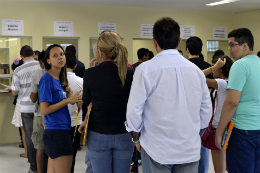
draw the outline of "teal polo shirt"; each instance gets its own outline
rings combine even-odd
[[[237,90],[242,92],[238,107],[232,119],[234,122],[234,127],[243,130],[260,130],[260,58],[255,55],[248,55],[237,61],[232,65],[229,76],[227,89]]]

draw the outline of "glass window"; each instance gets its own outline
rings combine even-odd
[[[219,41],[207,41],[207,52],[213,52],[219,49]]]

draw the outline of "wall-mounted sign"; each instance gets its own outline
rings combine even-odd
[[[54,21],[54,36],[74,36],[74,26],[73,21]]]
[[[195,36],[195,26],[181,25],[180,26],[180,37],[184,39],[187,39],[192,36]]]
[[[155,25],[151,24],[141,24],[141,38],[153,38],[153,26]]]
[[[98,25],[98,34],[100,35],[103,31],[107,30],[111,31],[116,32],[116,23],[107,23],[99,22]]]
[[[213,27],[213,39],[226,39],[227,35],[227,28],[225,27]]]
[[[6,19],[2,19],[2,35],[24,35],[24,20],[14,20]]]

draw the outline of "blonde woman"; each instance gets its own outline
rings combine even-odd
[[[98,66],[87,69],[84,75],[83,92],[83,101],[85,105],[89,105],[92,101],[92,107],[89,120],[87,143],[87,154],[89,155],[92,167],[94,173],[125,173],[130,172],[130,166],[134,145],[132,142],[131,134],[126,131],[124,124],[126,120],[126,109],[134,72],[131,68],[127,67],[127,61],[128,53],[126,47],[121,42],[119,35],[113,32],[105,31],[98,38],[95,50],[95,55],[98,62],[102,62]],[[79,129],[80,132],[84,132],[87,121],[87,117],[81,125]]]

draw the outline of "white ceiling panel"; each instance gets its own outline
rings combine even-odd
[[[204,11],[211,11],[228,12],[233,13],[253,10],[260,9],[260,0],[241,0],[236,2],[232,2],[232,3],[215,6],[207,6],[204,4],[215,2],[220,0],[11,0],[14,1],[24,1],[45,2],[70,3],[77,4],[90,4],[99,5],[120,6],[129,6],[133,7],[152,8],[172,9],[175,10],[183,10]]]

